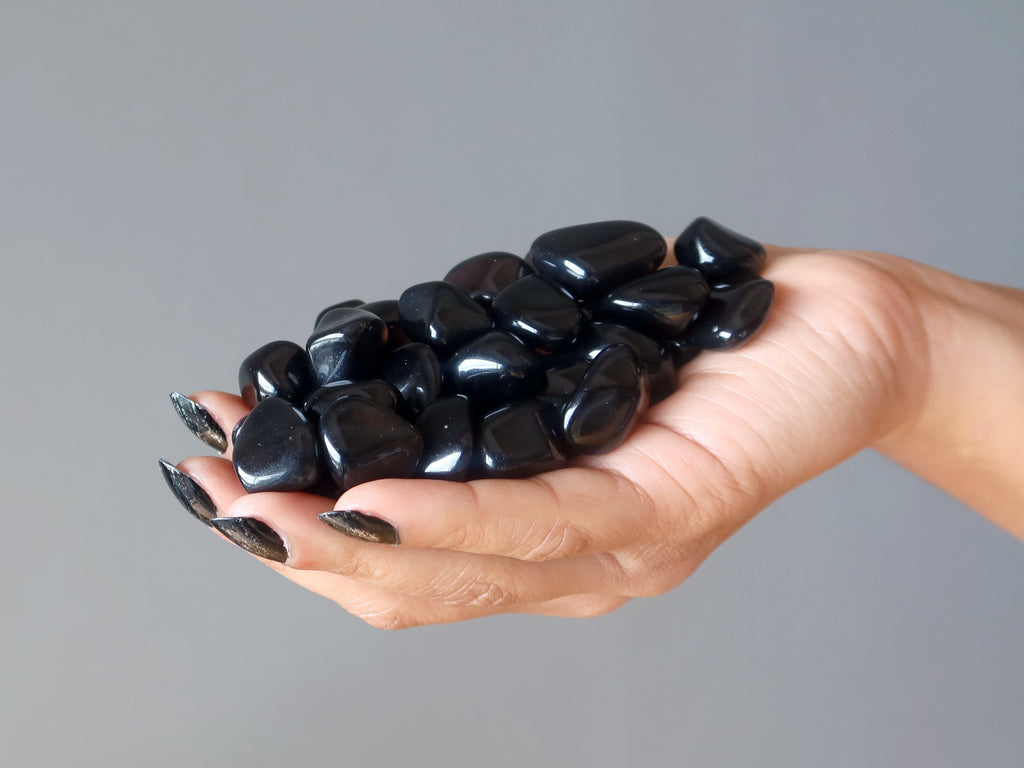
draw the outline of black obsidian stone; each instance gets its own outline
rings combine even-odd
[[[314,330],[318,326],[325,316],[330,312],[336,309],[343,308],[356,308],[361,306],[365,303],[360,299],[350,299],[329,306],[320,311],[317,316],[314,325]]]
[[[415,421],[415,427],[424,441],[417,474],[423,477],[459,481],[467,479],[472,463],[474,443],[474,427],[468,401],[462,397],[449,397],[436,400],[425,408]]]
[[[375,315],[358,308],[336,308],[326,314],[307,342],[307,351],[318,383],[322,386],[334,381],[373,378],[376,374],[385,351],[386,329],[385,322]]]
[[[690,343],[705,349],[733,349],[748,341],[761,327],[774,300],[775,288],[772,282],[760,278],[739,283],[733,286],[712,291],[710,301],[699,317],[688,330],[687,339]]]
[[[473,467],[474,474],[487,477],[519,478],[557,469],[566,463],[565,455],[559,446],[557,436],[551,425],[551,416],[547,406],[535,400],[527,400],[502,407],[486,415],[481,421]]]
[[[709,283],[733,280],[745,276],[756,275],[763,269],[766,255],[763,245],[729,229],[706,217],[698,217],[675,240],[674,253],[679,264],[696,268],[702,272]]]
[[[486,310],[464,292],[442,281],[433,281],[412,286],[403,292],[398,301],[398,312],[403,327],[413,341],[424,343],[444,354],[449,353],[467,342],[491,329],[492,323]]]
[[[403,346],[411,342],[400,321],[398,311],[398,299],[389,299],[370,302],[362,305],[358,308],[376,315],[385,322],[387,329],[387,348],[394,349]]]
[[[399,400],[399,394],[392,385],[380,379],[371,379],[357,382],[346,380],[331,383],[316,390],[307,397],[303,404],[303,409],[306,413],[320,417],[335,402],[346,397],[361,397],[369,399],[386,408],[393,411],[397,408]]]
[[[652,405],[666,398],[676,389],[676,371],[672,353],[666,346],[653,339],[630,328],[612,323],[599,321],[593,323],[583,332],[577,345],[580,352],[592,360],[604,349],[614,344],[624,344],[632,349],[636,354],[643,372],[647,375],[650,386],[650,399]]]
[[[531,246],[527,260],[541,277],[562,287],[577,299],[585,300],[601,296],[621,284],[654,271],[661,265],[668,247],[659,233],[646,225],[630,221],[608,221],[573,226],[551,231],[538,237]]]
[[[592,454],[607,452],[618,446],[631,432],[641,410],[646,407],[649,396],[646,380],[640,369],[635,353],[625,345],[613,345],[603,350],[593,361],[576,390],[566,403],[561,412],[561,427],[565,443],[573,453]]]
[[[390,353],[382,364],[380,372],[381,379],[393,386],[400,396],[404,411],[410,415],[418,414],[439,396],[442,384],[442,378],[440,366],[437,356],[429,346],[415,342],[404,346]]]
[[[579,386],[591,363],[588,358],[567,353],[554,355],[544,360],[546,383],[544,390],[536,397],[540,401],[560,409]]]
[[[655,337],[673,337],[682,333],[706,302],[709,295],[709,287],[699,271],[690,267],[672,266],[629,282],[613,290],[597,305],[596,312],[598,316],[630,327]]]
[[[290,341],[275,341],[264,345],[245,358],[239,369],[239,387],[242,398],[251,408],[266,398],[277,397],[298,404],[318,384],[305,349]]]
[[[576,337],[579,331],[582,317],[579,307],[574,300],[551,284],[536,276],[527,276],[508,285],[493,299],[492,312],[497,326],[536,347],[550,349],[570,344]]]
[[[322,472],[318,454],[316,429],[303,412],[281,398],[270,398],[262,401],[249,413],[235,434],[232,460],[236,474],[247,492],[308,490],[321,481]]]
[[[545,376],[539,357],[523,343],[507,333],[492,331],[462,347],[447,362],[444,369],[445,380],[451,389],[470,398],[474,405],[484,405],[504,402],[538,393],[544,388]]]
[[[422,439],[414,427],[395,413],[368,399],[352,397],[339,400],[324,413],[319,422],[319,430],[323,457],[332,477],[343,492],[359,484],[382,478],[403,478],[412,476],[417,467],[422,449]]]
[[[465,259],[450,270],[444,277],[444,281],[463,291],[486,306],[490,304],[498,293],[513,282],[522,277],[533,274],[533,269],[521,258],[511,253],[496,251],[481,254]]]

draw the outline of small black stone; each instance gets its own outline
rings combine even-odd
[[[336,401],[346,397],[361,397],[370,399],[383,407],[393,411],[397,408],[399,397],[398,393],[392,385],[380,379],[371,379],[357,382],[346,380],[331,383],[316,390],[307,397],[303,404],[303,410],[308,414],[320,417]]]
[[[387,333],[385,323],[378,316],[358,308],[336,308],[326,314],[307,342],[307,350],[318,384],[322,386],[335,381],[366,379],[375,376],[384,353]]]
[[[366,303],[358,308],[376,315],[384,321],[387,327],[387,349],[395,349],[411,342],[411,341],[401,324],[398,312],[398,299],[387,299]]]
[[[546,385],[544,389],[536,398],[540,401],[560,409],[576,390],[580,384],[591,363],[589,358],[576,355],[570,351],[562,354],[556,354],[544,359],[544,365],[546,377]]]
[[[281,398],[270,398],[261,401],[248,415],[235,434],[232,458],[235,471],[243,487],[250,493],[269,491],[291,491],[306,490],[317,486],[323,476],[318,454],[316,431],[309,419],[297,408]]]
[[[683,332],[707,301],[709,294],[709,287],[699,271],[690,267],[672,266],[629,282],[610,292],[597,306],[595,311],[598,316],[659,338],[678,336]]]
[[[464,292],[444,282],[435,281],[413,285],[403,292],[398,301],[398,312],[403,327],[413,341],[427,344],[442,354],[450,352],[491,329],[492,323],[486,310]]]
[[[534,273],[532,268],[521,258],[511,253],[496,251],[473,256],[460,262],[447,273],[443,280],[461,290],[486,306],[506,287],[520,278]]]
[[[607,322],[599,321],[591,324],[582,334],[577,346],[580,352],[592,360],[605,348],[614,344],[625,344],[635,352],[641,365],[641,369],[649,378],[651,405],[656,404],[673,393],[676,386],[676,371],[672,354],[668,347],[649,337],[625,326]]]
[[[443,370],[447,384],[456,392],[468,396],[475,406],[506,402],[538,393],[544,388],[545,378],[539,357],[523,343],[509,334],[498,331],[492,331],[462,347],[447,362]]]
[[[381,365],[380,376],[398,392],[407,415],[418,414],[439,396],[442,384],[441,370],[437,356],[431,348],[424,344],[413,342],[390,353]]]
[[[761,327],[774,300],[775,288],[772,282],[759,278],[712,291],[709,303],[687,332],[687,342],[705,349],[733,349],[747,342]]]
[[[750,238],[739,234],[706,217],[698,217],[675,240],[674,253],[679,264],[700,270],[710,284],[759,274],[764,266],[766,255],[764,246]]]
[[[565,455],[559,446],[557,437],[551,426],[551,417],[548,407],[535,400],[527,400],[502,407],[486,415],[481,422],[476,452],[474,458],[474,474],[487,477],[520,478],[559,468],[566,463]]]
[[[468,401],[462,397],[448,397],[436,400],[425,408],[415,422],[415,427],[423,439],[423,448],[417,474],[422,477],[460,481],[467,479],[473,458],[474,438],[474,427]]]
[[[239,387],[242,398],[251,408],[266,398],[277,397],[298,404],[317,384],[308,356],[303,348],[291,341],[275,341],[264,345],[245,358],[239,369]]]
[[[329,306],[320,311],[317,316],[314,325],[314,329],[316,329],[327,314],[335,309],[344,308],[358,308],[365,304],[361,299],[350,299]]]
[[[536,347],[551,349],[567,345],[574,341],[579,331],[582,319],[580,309],[574,300],[551,284],[536,276],[527,276],[510,284],[493,299],[492,312],[497,326]]]
[[[631,432],[639,415],[646,406],[649,399],[647,380],[641,371],[635,354],[629,347],[620,344],[607,347],[594,359],[578,387],[561,410],[561,423],[563,439],[573,453],[592,454],[607,452],[618,446]]]

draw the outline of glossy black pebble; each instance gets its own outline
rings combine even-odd
[[[392,385],[380,379],[371,379],[363,381],[355,382],[347,380],[332,383],[318,389],[308,396],[303,404],[303,411],[318,417],[322,416],[333,403],[343,398],[355,396],[367,398],[388,409],[393,410],[397,409],[399,394]]]
[[[319,312],[314,323],[314,330],[318,326],[326,315],[333,310],[341,308],[358,308],[365,304],[361,299],[352,299],[334,304],[327,307]]]
[[[614,344],[625,344],[636,353],[643,372],[647,375],[650,385],[650,405],[656,404],[673,393],[676,386],[676,370],[672,353],[668,347],[649,337],[625,326],[607,322],[594,322],[582,333],[577,346],[581,353],[593,360],[604,349]]]
[[[536,399],[560,409],[578,388],[591,364],[591,359],[570,353],[552,355],[544,360],[546,382],[544,390],[538,395]]]
[[[328,469],[342,491],[375,479],[411,477],[416,470],[422,449],[422,438],[412,425],[396,414],[368,399],[353,397],[340,400],[328,409],[320,419],[319,428],[323,456]]]
[[[322,386],[334,381],[371,378],[375,376],[385,350],[386,328],[384,321],[375,315],[358,308],[336,308],[326,314],[314,333],[308,339],[306,347],[318,384]]]
[[[772,282],[760,278],[739,283],[733,286],[712,291],[711,298],[706,308],[688,331],[687,339],[690,343],[705,349],[733,349],[748,341],[762,325],[774,300],[775,288]]]
[[[667,248],[664,238],[651,227],[633,221],[607,221],[573,226],[551,231],[538,237],[531,246],[527,260],[541,277],[562,287],[576,298],[582,300],[595,298],[628,281],[655,271],[663,261]]]
[[[533,269],[521,258],[511,253],[495,251],[472,256],[460,262],[447,273],[443,280],[466,293],[479,302],[489,305],[498,293],[513,282],[520,278],[534,273]]]
[[[750,238],[739,234],[706,217],[698,217],[679,235],[674,245],[674,253],[679,264],[696,268],[704,274],[709,283],[731,280],[760,273],[764,266],[766,255],[764,246]]]
[[[467,479],[473,458],[474,430],[468,401],[462,397],[449,397],[439,399],[427,406],[415,421],[415,428],[423,438],[423,448],[417,474],[423,477],[459,481]]]
[[[578,387],[561,411],[561,427],[566,444],[573,453],[592,454],[607,452],[618,446],[631,432],[639,415],[646,406],[649,398],[646,379],[641,372],[635,353],[624,345],[615,345],[605,349],[595,358]]]
[[[709,294],[708,284],[698,270],[683,266],[672,266],[629,282],[610,292],[597,306],[595,312],[599,316],[630,327],[643,333],[663,338],[677,336],[683,332],[707,301]]]
[[[398,312],[402,325],[411,339],[428,345],[442,353],[448,353],[491,329],[492,323],[486,310],[464,292],[444,282],[434,281],[411,286],[403,292],[398,301]]]
[[[281,398],[270,398],[260,402],[246,418],[235,434],[232,459],[235,471],[243,487],[250,493],[268,491],[294,491],[311,489],[321,481],[322,473],[318,455],[316,429],[302,411]]]
[[[434,351],[427,345],[413,342],[390,353],[381,366],[380,373],[381,379],[393,386],[399,394],[405,411],[408,415],[418,414],[439,396],[442,383],[440,364]]]
[[[385,322],[387,329],[387,349],[394,349],[406,345],[411,341],[401,324],[398,312],[398,299],[388,299],[365,303],[358,308],[376,315]]]
[[[471,342],[456,352],[447,362],[444,369],[445,382],[455,391],[469,397],[475,405],[504,403],[517,398],[533,395],[542,391],[545,383],[545,376],[539,357],[519,340],[503,332],[493,331]]]
[[[567,463],[565,455],[558,445],[558,439],[551,425],[548,406],[534,400],[528,400],[503,407],[486,415],[481,422],[473,469],[474,474],[489,477],[518,478],[556,469]]]
[[[297,404],[316,386],[315,376],[305,349],[290,341],[275,341],[264,345],[245,358],[239,368],[239,387],[242,398],[250,407],[267,398],[278,397]]]
[[[492,314],[498,327],[516,336],[532,346],[549,349],[565,346],[575,340],[579,332],[582,318],[577,302],[551,284],[536,276],[528,276],[511,283],[493,299]]]

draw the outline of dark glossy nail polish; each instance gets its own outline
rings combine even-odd
[[[197,519],[208,526],[211,519],[217,516],[218,510],[209,495],[189,476],[170,463],[160,459],[159,464],[164,478],[170,488],[184,508]]]
[[[321,514],[317,517],[327,525],[351,537],[374,543],[398,544],[398,535],[394,526],[378,518],[366,515],[359,512],[348,510],[341,510]]]
[[[235,544],[256,556],[282,563],[287,560],[288,552],[281,537],[267,524],[254,518],[238,517],[212,518],[210,524]]]
[[[175,410],[187,428],[208,446],[222,453],[226,451],[228,443],[224,432],[204,407],[179,392],[171,392],[170,397]]]

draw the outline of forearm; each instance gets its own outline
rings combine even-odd
[[[1024,291],[976,282],[921,266],[917,271],[918,283],[914,290],[929,343],[929,372],[919,401],[920,409],[902,429],[875,445],[876,449],[959,499],[1001,527],[1024,540]]]

